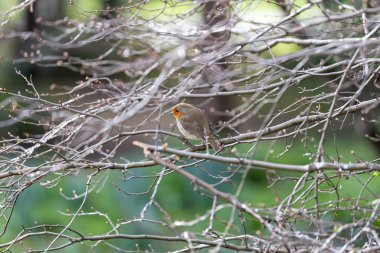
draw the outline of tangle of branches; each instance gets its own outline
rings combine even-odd
[[[19,51],[2,59],[11,66],[22,86],[5,85],[0,90],[1,101],[0,190],[0,252],[43,252],[72,250],[78,252],[205,252],[245,251],[250,252],[376,252],[380,250],[379,228],[380,190],[379,186],[380,122],[379,105],[380,7],[376,1],[242,1],[216,0],[194,1],[104,1],[103,9],[89,10],[78,1],[66,1],[65,6],[75,11],[77,17],[43,19],[43,0],[25,0],[2,12],[0,43],[19,43]],[[185,102],[203,109],[215,126],[224,149],[215,153],[203,143],[194,141],[191,146],[178,132],[173,116],[169,114],[173,105]],[[33,29],[23,30],[12,26],[11,21],[20,14],[32,16]],[[47,86],[39,76],[60,72],[71,73],[78,81],[58,75]],[[31,75],[25,66],[33,67],[37,74]]]

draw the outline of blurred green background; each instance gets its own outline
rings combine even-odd
[[[83,215],[79,215],[74,221],[71,228],[80,230],[83,234],[92,235],[104,233],[112,230],[112,225],[126,223],[119,228],[119,233],[136,234],[176,235],[171,229],[160,224],[137,221],[144,206],[149,200],[151,194],[133,194],[147,191],[154,181],[153,176],[161,171],[161,167],[157,166],[153,168],[141,168],[125,172],[109,170],[96,175],[89,186],[98,188],[89,194],[83,208]],[[54,175],[26,189],[18,199],[7,231],[0,239],[0,244],[10,240],[23,229],[44,224],[64,226],[70,222],[72,213],[77,211],[83,199],[70,200],[72,197],[85,191],[87,178],[91,171],[81,171],[54,182]],[[24,75],[32,78],[40,91],[49,90],[50,85],[65,86],[74,86],[76,81],[84,79],[86,75],[71,71],[63,67],[45,67],[21,60],[29,53],[32,41],[7,38],[0,40],[0,86],[11,92],[25,91],[26,82],[14,70],[21,70]],[[171,219],[180,220],[192,220],[212,207],[212,198],[206,194],[201,194],[189,181],[174,173],[163,178],[155,199],[163,207],[170,212]],[[248,175],[239,199],[259,208],[272,208],[291,192],[296,182],[295,180],[280,181],[270,188],[265,171],[252,168]],[[336,138],[326,140],[326,151],[333,159],[347,162],[370,161],[379,158],[378,148],[360,133],[345,128],[336,133]],[[54,20],[66,17],[83,22],[98,14],[97,10],[104,9],[107,4],[124,5],[127,1],[75,0],[75,6],[68,1],[38,1],[40,10],[35,10],[35,15],[41,15],[44,20]],[[290,142],[276,141],[274,145],[269,141],[261,141],[250,158],[288,164],[306,164],[310,162],[310,154],[316,151],[316,141],[311,141],[306,145],[297,137],[290,150],[280,156]],[[356,199],[361,194],[361,205],[369,205],[375,194],[380,194],[380,179],[372,174],[363,174],[345,178],[335,177],[332,181],[341,189],[339,198]],[[209,176],[229,175],[232,168],[213,162],[205,162],[198,167],[194,166],[190,171],[200,178],[210,183],[218,181]],[[162,250],[174,250],[174,245],[163,241],[139,241],[118,239],[111,242],[122,249],[148,250],[152,248]],[[1,34],[13,31],[25,31],[38,28],[38,24],[31,24],[28,18],[28,8],[10,17],[8,22],[0,27]],[[262,1],[249,1],[246,8],[254,8],[254,15],[268,13],[276,17],[280,11],[278,6]],[[9,131],[22,137],[26,133],[43,133],[42,128],[17,124],[12,126],[1,128],[0,136],[5,137]],[[52,241],[52,237],[46,237],[45,240],[31,238],[14,247],[12,252],[25,252],[28,248],[41,249]],[[343,201],[335,219],[329,211],[323,219],[330,220],[334,219],[344,222],[353,219],[352,213],[345,211],[345,207],[356,205],[355,201]],[[223,231],[225,224],[231,214],[230,209],[225,209],[217,213],[215,224],[215,230]],[[241,173],[236,173],[229,182],[219,185],[218,189],[233,193],[241,179]],[[292,44],[278,44],[271,51],[276,55],[281,55],[299,50],[299,46]],[[157,207],[151,206],[146,215],[146,219],[170,221]],[[149,15],[155,15],[154,9],[164,4],[160,1],[152,1],[145,7],[151,11],[141,12],[141,18],[150,18]],[[334,191],[319,194],[321,203],[333,204],[338,198]],[[69,52],[83,58],[99,54],[94,49],[83,48]],[[89,243],[85,242],[68,248],[60,252],[89,252]],[[261,227],[256,221],[246,220],[247,233],[259,235]],[[8,0],[0,3],[0,12],[4,13],[20,1]],[[190,230],[200,233],[209,225],[206,219]],[[110,247],[103,242],[96,248],[94,252],[111,252]],[[240,144],[235,152],[246,153],[250,148],[251,144]],[[307,221],[299,221],[299,229],[307,230],[309,225]],[[0,110],[0,118],[4,119],[8,118],[9,110]],[[142,158],[141,152],[134,150],[132,154],[136,161]],[[278,173],[282,176],[298,178],[300,174],[286,173]],[[283,105],[289,104],[294,98],[289,97],[282,100]],[[319,10],[311,9],[307,16],[317,15]],[[236,230],[242,230],[242,223],[235,222]],[[171,10],[178,13],[185,11],[187,7]],[[371,178],[365,190],[361,192],[363,184]],[[170,145],[183,146],[172,139]],[[310,201],[305,207],[312,208],[314,203]],[[357,219],[368,214],[356,213]],[[327,183],[322,183],[321,188],[330,188]],[[188,228],[178,227],[176,231],[181,232]],[[61,50],[50,52],[54,54],[63,54]],[[178,249],[182,248],[184,243],[177,243]],[[2,94],[0,99],[5,99],[8,95]],[[123,79],[121,74],[112,77]],[[307,1],[299,1],[300,7]],[[129,176],[134,178],[126,180]],[[52,50],[45,48],[41,50]]]

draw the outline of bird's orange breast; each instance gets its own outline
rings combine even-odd
[[[179,109],[174,108],[173,108],[172,112],[175,118],[178,119],[184,114],[182,113],[178,110]]]

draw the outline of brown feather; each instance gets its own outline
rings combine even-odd
[[[189,104],[184,103],[180,103],[173,107],[172,112],[176,116],[177,122],[179,129],[183,135],[187,138],[195,139],[192,137],[196,137],[211,145],[214,150],[217,151],[221,149],[222,147],[211,127],[210,122],[207,118],[206,114],[200,109],[193,106]]]

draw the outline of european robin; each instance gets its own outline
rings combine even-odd
[[[179,130],[184,137],[188,139],[200,139],[207,144],[210,144],[215,151],[219,151],[222,147],[215,134],[209,120],[205,114],[202,110],[191,105],[186,103],[179,103],[172,108],[172,113],[176,119],[176,122]]]

